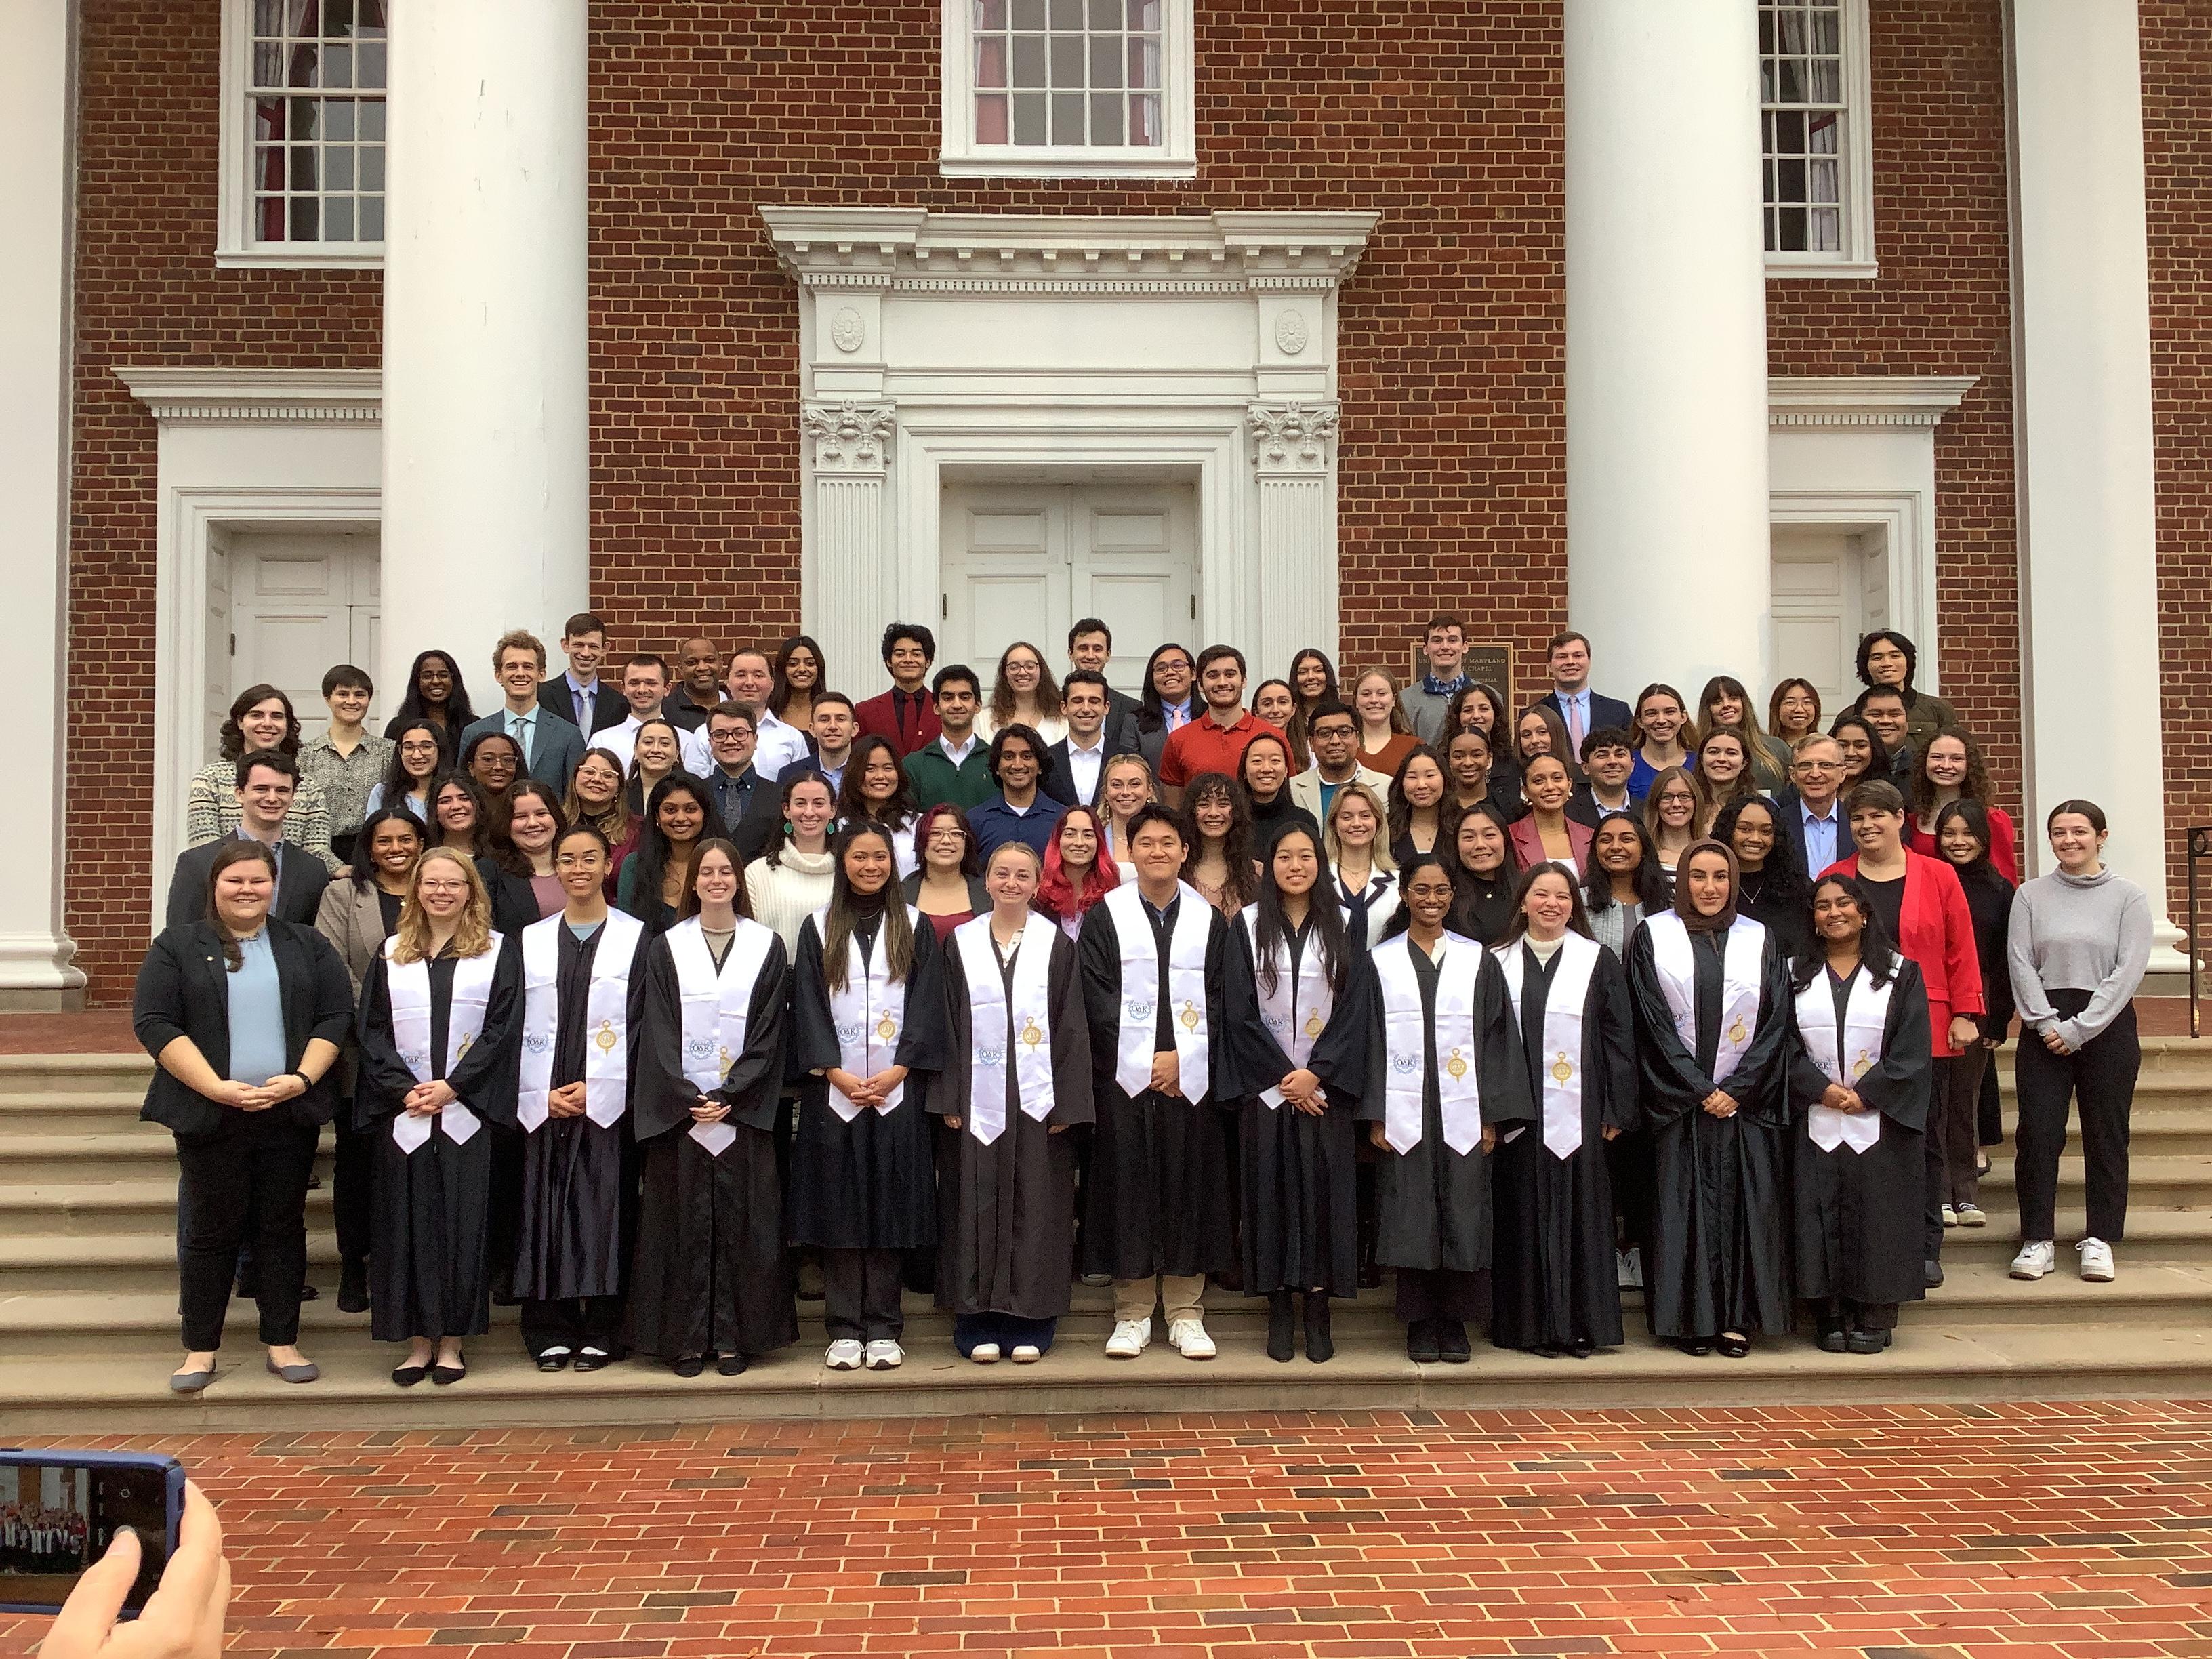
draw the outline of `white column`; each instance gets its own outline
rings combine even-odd
[[[830,672],[830,686],[858,700],[874,695],[888,682],[879,652],[881,628],[892,616],[901,587],[886,532],[889,471],[896,432],[896,410],[891,404],[851,403],[803,404],[800,427],[811,456],[814,508],[808,528],[806,608]]]
[[[430,645],[453,652],[481,706],[497,704],[488,657],[500,631],[527,625],[551,643],[564,617],[586,605],[589,595],[586,0],[394,0],[391,15],[387,246],[384,285],[382,627],[380,681],[394,707],[412,656]]]
[[[1259,665],[1285,662],[1307,644],[1339,639],[1334,586],[1312,579],[1314,571],[1334,569],[1337,552],[1336,494],[1333,458],[1340,417],[1336,405],[1255,404],[1247,411],[1257,493],[1255,526],[1259,627],[1246,647],[1252,654],[1255,683],[1263,672]]]
[[[66,576],[69,546],[70,401],[76,6],[57,0],[0,0],[0,130],[9,162],[0,168],[0,222],[9,227],[9,252],[0,268],[0,569],[4,569],[13,639],[14,717],[28,740],[31,763],[17,769],[7,860],[0,861],[0,1006],[57,1006],[80,1000],[85,975],[71,963],[76,948],[63,929],[63,697],[68,684]]]
[[[1743,0],[1565,0],[1567,513],[1570,623],[1590,635],[1600,689],[1627,699],[1650,681],[1670,682],[1692,699],[1710,674],[1727,672],[1757,687],[1768,684],[1771,547],[1767,477],[1768,438],[1755,8]]]
[[[2112,827],[2107,861],[2145,889],[2161,919],[2167,905],[2156,569],[2155,480],[2143,141],[2136,8],[2131,3],[2081,4],[2078,0],[2013,0],[2008,8],[2014,208],[2014,320],[2027,818],[2022,832],[2032,868],[2051,867],[2042,823],[2057,801],[2084,797],[2103,806]],[[2178,971],[2186,964],[2172,948],[2179,931],[2161,921],[2154,968]]]

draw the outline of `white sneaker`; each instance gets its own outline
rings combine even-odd
[[[1217,1352],[1216,1345],[1206,1331],[1201,1321],[1196,1318],[1175,1322],[1170,1331],[1170,1340],[1182,1356],[1188,1359],[1205,1360],[1214,1358]]]
[[[1945,1203],[1941,1207],[1941,1219],[1942,1226],[1948,1229],[1955,1227],[1960,1224],[1955,1209],[1952,1204]]]
[[[1620,1288],[1642,1289],[1644,1282],[1640,1249],[1633,1246],[1618,1254],[1617,1270],[1617,1283]]]
[[[994,1343],[978,1343],[972,1347],[969,1357],[974,1363],[986,1364],[996,1363],[1001,1357],[1000,1346]]]
[[[1969,1201],[1956,1205],[1955,1211],[1960,1226],[1977,1229],[1987,1225],[1986,1213],[1975,1203]]]
[[[1034,1345],[1022,1344],[1013,1347],[1010,1356],[1013,1363],[1019,1364],[1033,1364],[1039,1360],[1041,1354],[1039,1348]]]
[[[2080,1255],[2079,1275],[2084,1281],[2111,1282],[2116,1278],[2116,1268],[2112,1248],[2102,1240],[2091,1237],[2080,1241],[2076,1247]]]
[[[2010,1274],[2014,1279],[2036,1280],[2050,1273],[2055,1267],[2055,1249],[2052,1241],[2025,1242],[2011,1263]]]
[[[864,1356],[863,1345],[860,1340],[848,1338],[833,1340],[829,1346],[825,1356],[825,1364],[831,1369],[847,1370],[860,1369]]]
[[[1152,1320],[1148,1316],[1142,1321],[1117,1322],[1105,1346],[1106,1357],[1118,1358],[1138,1358],[1149,1344],[1152,1335]]]
[[[897,1368],[903,1361],[903,1350],[896,1340],[880,1339],[868,1341],[866,1347],[866,1360],[869,1369],[881,1370]]]

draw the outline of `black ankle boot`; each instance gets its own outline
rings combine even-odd
[[[1440,1360],[1440,1340],[1435,1320],[1422,1319],[1409,1322],[1407,1334],[1407,1350],[1408,1359],[1417,1364],[1435,1364]]]
[[[1306,1294],[1304,1300],[1304,1322],[1307,1358],[1313,1363],[1325,1363],[1334,1356],[1334,1346],[1330,1326],[1330,1298],[1325,1291],[1313,1291]]]
[[[1267,1352],[1271,1359],[1286,1363],[1294,1358],[1294,1328],[1291,1292],[1285,1289],[1269,1293],[1269,1316]]]

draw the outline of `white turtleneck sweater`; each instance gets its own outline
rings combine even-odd
[[[786,845],[775,855],[775,863],[765,857],[748,864],[745,872],[746,891],[752,918],[779,933],[788,957],[795,951],[797,932],[806,917],[829,904],[833,882],[834,858],[829,852],[810,855]]]

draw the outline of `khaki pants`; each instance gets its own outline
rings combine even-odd
[[[1201,1298],[1206,1282],[1203,1275],[1182,1276],[1160,1275],[1156,1278],[1114,1281],[1115,1316],[1117,1322],[1139,1322],[1151,1318],[1156,1302],[1164,1302],[1167,1324],[1171,1328],[1177,1321],[1202,1319]]]

